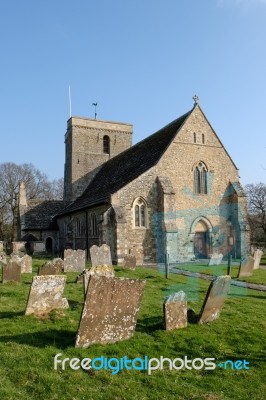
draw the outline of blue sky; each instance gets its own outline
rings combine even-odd
[[[266,94],[266,0],[75,0],[0,0],[0,44],[1,56],[0,77],[1,81],[0,102],[1,127],[0,132],[1,153],[0,162],[32,163],[51,179],[63,177],[64,157],[64,136],[69,115],[68,89],[71,85],[72,115],[94,117],[93,102],[98,102],[98,119],[133,123],[134,127],[134,143],[149,135],[192,108],[194,93],[199,96],[202,109],[239,169],[242,183],[265,182],[266,172],[265,98]]]

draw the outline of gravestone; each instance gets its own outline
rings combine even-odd
[[[83,285],[84,289],[84,296],[86,295],[88,283],[91,275],[92,277],[93,275],[98,276],[104,276],[110,278],[115,277],[115,274],[114,269],[112,265],[97,265],[99,266],[91,267],[92,268],[88,271],[84,271],[80,276],[82,276]]]
[[[166,298],[163,305],[164,319],[164,324],[165,330],[171,330],[183,328],[187,326],[187,298],[185,292],[180,291],[171,295]]]
[[[7,260],[6,255],[4,252],[0,252],[0,266],[2,264],[6,265],[7,264]]]
[[[2,282],[4,283],[12,281],[15,282],[21,282],[21,268],[20,264],[15,261],[11,260],[5,265],[3,265],[2,270]]]
[[[263,251],[259,249],[256,249],[254,253],[254,269],[259,269],[260,264],[262,255],[263,255]]]
[[[4,250],[4,242],[2,241],[0,241],[0,252],[1,254]]]
[[[21,273],[32,273],[32,257],[28,256],[29,255],[24,255],[21,257],[17,254],[13,254],[11,260],[16,262],[17,263],[21,266]]]
[[[93,267],[100,265],[112,265],[112,262],[110,248],[108,245],[104,244],[103,245],[99,247],[95,245],[93,245],[90,249],[90,254],[92,266]]]
[[[228,274],[225,276],[219,276],[213,281],[211,283],[208,289],[201,311],[199,321],[200,324],[211,322],[217,319],[219,316],[225,300],[228,294],[230,288],[231,278]]]
[[[87,347],[95,343],[112,343],[130,338],[134,333],[137,320],[137,316],[140,306],[140,302],[144,291],[145,281],[140,279],[112,278],[101,276],[91,275],[89,281],[88,288],[81,317],[76,340],[76,347]]]
[[[136,257],[133,255],[126,255],[124,258],[124,262],[123,266],[125,269],[134,270],[135,270],[136,266]]]
[[[18,253],[20,252],[25,253],[26,249],[25,251],[25,246],[26,242],[12,242],[12,253]]]
[[[210,260],[208,265],[210,266],[215,265],[220,265],[222,261],[223,257],[223,254],[213,253]]]
[[[60,275],[43,275],[39,276],[34,276],[33,279],[28,299],[25,315],[33,314],[38,315],[47,313],[54,309],[69,308],[68,303],[66,299],[62,297],[66,280],[66,276]]]
[[[56,275],[60,274],[63,270],[63,260],[60,258],[56,258],[51,261],[49,261],[44,264],[39,268],[38,275]]]
[[[77,250],[67,249],[65,250],[64,251],[64,272],[81,272],[85,270],[85,261],[86,263],[85,256],[85,251],[83,250]]]
[[[241,261],[238,274],[238,278],[249,276],[250,276],[253,274],[254,264],[254,258],[251,256],[247,256],[249,257],[246,257],[242,260]]]

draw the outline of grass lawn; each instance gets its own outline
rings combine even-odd
[[[75,349],[74,344],[83,302],[83,289],[81,284],[74,283],[77,274],[68,274],[65,294],[70,304],[70,310],[52,311],[46,319],[23,315],[32,278],[32,274],[24,274],[22,284],[0,284],[0,400],[29,399],[48,400],[101,400],[188,399],[210,400],[255,399],[260,400],[265,399],[266,388],[265,369],[265,293],[244,288],[232,287],[219,319],[212,323],[204,325],[188,324],[188,328],[167,332],[162,329],[163,320],[162,307],[164,296],[181,289],[188,293],[190,307],[199,313],[209,282],[204,280],[173,274],[166,280],[159,271],[149,268],[138,268],[134,271],[125,271],[116,267],[116,276],[121,276],[146,279],[146,285],[135,334],[131,339],[113,344],[103,345],[94,345],[86,349]],[[216,363],[228,360],[245,360],[249,363],[250,370],[234,370],[217,368],[211,371],[182,369],[170,371],[166,369],[155,371],[150,375],[146,371],[124,370],[115,375],[109,370],[94,371],[72,370],[69,366],[64,370],[54,370],[54,356],[60,352],[63,357],[92,358],[101,356],[122,358],[126,355],[130,359],[147,356],[150,358],[163,356],[171,359],[188,357],[192,359],[196,358],[214,357]],[[43,261],[34,260],[34,273]]]

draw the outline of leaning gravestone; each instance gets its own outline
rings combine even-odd
[[[85,261],[86,263],[85,256],[85,251],[83,250],[75,250],[67,249],[65,250],[64,251],[64,272],[81,272],[85,270]]]
[[[164,324],[165,330],[172,330],[187,327],[187,298],[185,292],[180,291],[171,295],[166,298],[163,305],[164,319]]]
[[[90,277],[87,291],[76,340],[76,347],[87,347],[95,343],[112,343],[130,338],[134,333],[137,320],[137,314],[139,310],[141,298],[143,294],[145,284],[144,280],[135,279],[102,277],[94,275]]]
[[[218,276],[210,285],[207,292],[204,303],[201,310],[199,321],[200,324],[211,322],[218,318],[219,316],[225,300],[228,294],[230,288],[231,278],[228,274],[225,276]]]
[[[33,314],[38,315],[47,313],[54,309],[60,309],[69,307],[68,303],[66,299],[62,297],[66,280],[66,276],[50,275],[34,276],[33,279],[28,299],[25,315]]]
[[[4,283],[12,281],[15,282],[21,282],[21,268],[20,264],[15,261],[11,260],[6,264],[8,265],[3,265],[2,270],[2,282]]]
[[[38,275],[59,275],[63,270],[63,260],[60,258],[56,258],[51,261],[46,262],[46,263],[39,268]]]
[[[263,255],[263,251],[259,250],[261,249],[256,249],[254,253],[254,269],[259,269],[260,264],[262,255]]]
[[[91,276],[95,275],[96,276],[104,276],[108,278],[112,278],[116,276],[115,275],[114,269],[112,265],[97,265],[99,266],[90,267],[92,268],[88,271],[84,271],[82,274],[84,291],[84,296],[86,296],[87,288],[90,277]]]
[[[241,261],[238,274],[238,278],[250,276],[253,274],[254,264],[254,259],[252,256],[248,256],[242,260]]]
[[[123,267],[126,269],[133,270],[135,270],[136,266],[136,257],[132,255],[126,255],[124,258],[124,263]]]
[[[106,266],[112,265],[112,262],[110,248],[108,245],[104,244],[99,247],[95,245],[93,245],[90,249],[90,254],[92,266],[93,267],[100,265],[108,265]]]
[[[223,254],[213,253],[210,260],[208,265],[210,266],[215,265],[220,265],[222,261],[223,257]]]

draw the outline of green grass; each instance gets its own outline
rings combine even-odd
[[[83,289],[81,284],[74,283],[77,274],[68,274],[65,294],[70,304],[69,310],[51,312],[48,318],[39,318],[24,315],[32,274],[24,274],[22,284],[0,284],[0,400],[30,399],[98,400],[102,399],[111,400],[204,399],[209,400],[254,399],[261,400],[265,398],[265,331],[265,293],[231,286],[230,295],[226,301],[220,318],[213,323],[204,325],[188,324],[187,328],[174,331],[166,331],[162,329],[163,320],[162,307],[164,296],[172,292],[182,289],[188,293],[189,305],[199,314],[209,283],[208,281],[172,274],[168,280],[157,270],[145,268],[138,268],[134,271],[125,271],[116,267],[116,276],[122,276],[146,279],[146,285],[135,334],[131,339],[113,344],[103,345],[94,345],[87,349],[75,349],[74,344],[83,302]],[[63,357],[93,358],[101,356],[122,358],[126,355],[130,358],[143,357],[147,354],[150,358],[163,356],[172,359],[187,356],[193,358],[213,357],[218,361],[245,359],[250,363],[250,370],[224,370],[217,368],[213,371],[193,370],[170,371],[166,369],[154,372],[149,376],[146,371],[122,371],[115,375],[109,370],[93,371],[73,370],[68,367],[64,370],[53,370],[54,355],[61,352]],[[39,260],[34,262],[34,274],[43,261]]]

